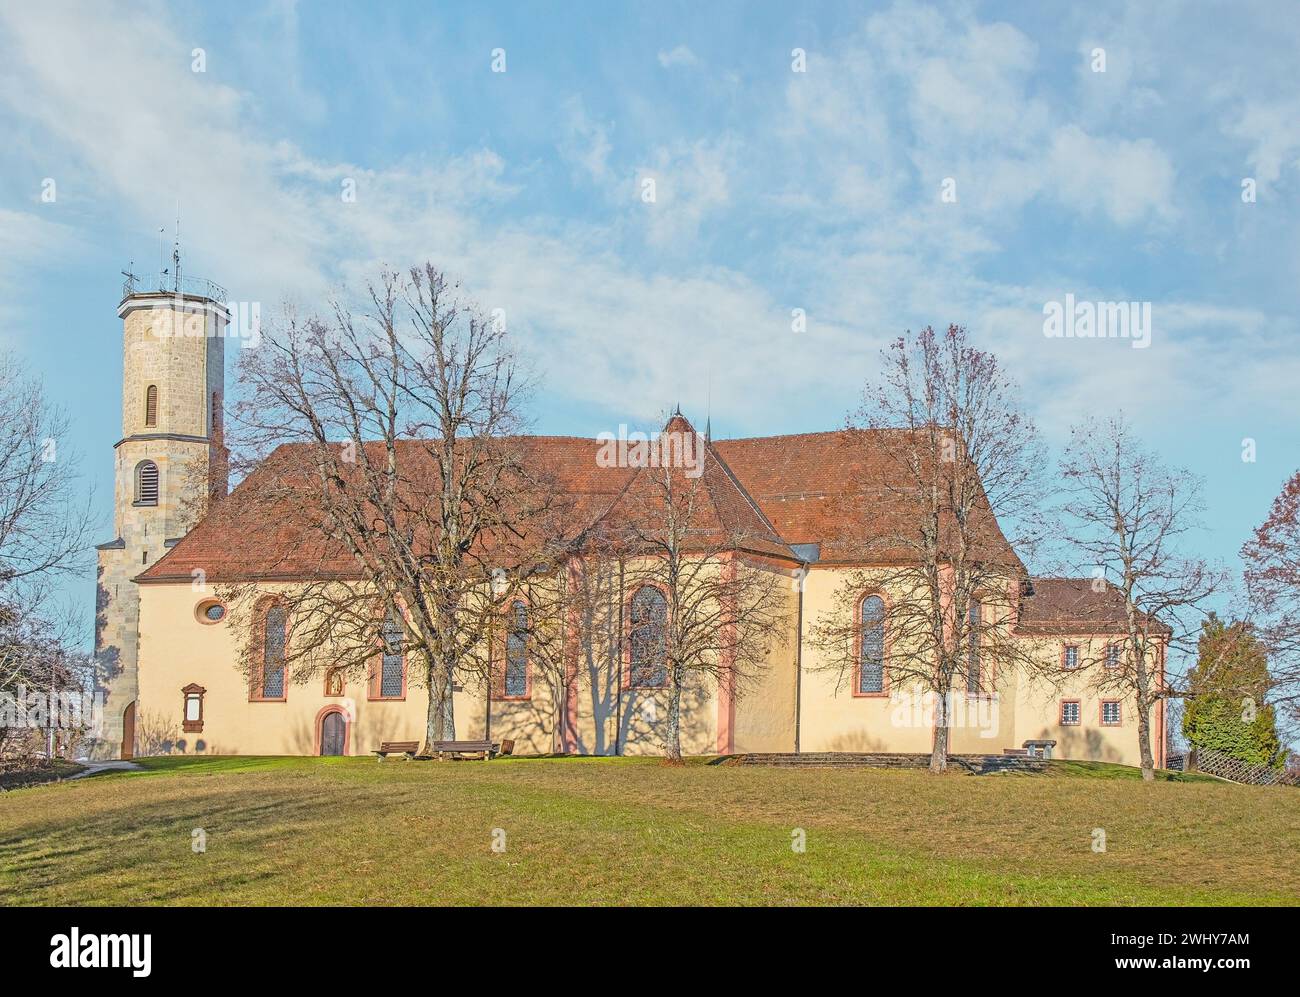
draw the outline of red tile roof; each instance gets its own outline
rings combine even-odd
[[[1123,596],[1117,588],[1106,584],[1097,589],[1092,578],[1033,578],[1032,583],[1033,594],[1022,598],[1017,630],[1022,633],[1048,635],[1107,635],[1127,632],[1127,618]],[[1152,630],[1164,634],[1172,632],[1165,624],[1156,623]]]
[[[722,441],[711,444],[701,483],[708,501],[697,509],[694,525],[702,542],[736,536],[745,549],[782,559],[797,560],[789,544],[821,543],[821,560],[893,561],[908,556],[905,547],[879,540],[905,533],[917,518],[902,479],[876,433],[833,432]],[[302,444],[282,445],[168,553],[138,577],[145,582],[188,580],[200,569],[211,583],[250,578],[282,579],[356,575],[354,560],[340,544],[328,542],[313,524],[312,488],[280,490],[287,470],[309,453]],[[601,442],[583,438],[535,436],[512,439],[524,464],[538,474],[560,501],[561,533],[568,539],[596,523],[625,527],[642,516],[654,490],[639,470],[598,465]],[[976,518],[983,526],[985,556],[1024,571],[989,510]],[[676,415],[664,431],[694,433],[686,419]],[[423,445],[410,441],[405,446],[418,465]]]
[[[899,461],[901,430],[841,431],[720,441],[714,445],[788,544],[820,543],[822,561],[898,563],[909,558],[908,536],[919,533],[918,505],[914,482]],[[976,534],[984,543],[978,556],[1021,573],[1025,570],[986,505],[972,516]]]

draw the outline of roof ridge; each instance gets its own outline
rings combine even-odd
[[[712,453],[716,461],[727,477],[745,500],[774,538],[784,546],[789,547],[789,544],[761,508],[737,476],[722,457],[715,451],[711,442],[706,440],[705,445],[706,453]]]
[[[909,432],[909,427],[841,427],[840,429],[778,434],[749,436],[745,437],[732,437],[712,441],[716,443],[728,443],[791,439],[805,437],[827,437],[845,435],[852,433],[865,434],[896,433]]]

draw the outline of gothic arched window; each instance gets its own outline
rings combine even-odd
[[[982,626],[982,606],[978,600],[972,600],[969,605],[969,642],[966,686],[968,694],[977,695],[981,693],[983,680],[980,643]]]
[[[287,609],[284,605],[274,604],[266,609],[263,620],[262,658],[258,694],[258,698],[270,700],[285,699],[285,655],[287,639]]]
[[[868,695],[884,693],[885,602],[879,595],[867,595],[860,604],[860,619],[861,637],[857,689],[859,695]]]
[[[371,698],[380,699],[402,699],[405,695],[405,661],[404,650],[405,632],[401,621],[391,614],[385,619],[381,629],[381,651],[380,666]]]
[[[630,602],[629,637],[629,685],[633,687],[661,687],[667,684],[666,648],[667,601],[663,593],[653,586],[645,585],[635,592]]]
[[[504,680],[504,695],[508,698],[524,698],[528,696],[528,638],[529,634],[527,608],[523,602],[517,600],[510,606],[506,643],[506,656]]]

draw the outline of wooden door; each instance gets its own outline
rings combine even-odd
[[[322,719],[322,724],[320,744],[320,755],[325,756],[340,756],[344,754],[345,725],[346,721],[342,713],[335,711],[326,714]]]
[[[123,715],[122,736],[120,757],[125,760],[131,760],[134,756],[135,720],[136,704],[133,700],[125,709]]]

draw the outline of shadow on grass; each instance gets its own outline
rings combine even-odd
[[[208,861],[204,876],[205,891],[217,895],[244,884],[284,874],[275,865],[276,846],[287,837],[309,833],[327,823],[333,794],[318,790],[287,796],[282,789],[233,789],[227,784],[217,791],[172,793],[158,800],[136,799],[127,807],[96,812],[92,822],[82,816],[40,821],[0,839],[0,874],[17,882],[19,894],[30,897],[42,890],[56,890],[56,897],[79,903],[95,903],[94,882],[115,883],[127,875],[138,880],[138,899],[163,903],[195,899],[192,862]],[[201,829],[204,839],[218,839],[232,861],[212,861],[212,856],[194,851],[195,829]],[[96,779],[140,777],[140,773],[120,772]],[[76,866],[75,882],[69,883],[66,866]],[[243,861],[244,856],[261,858],[253,862]]]

